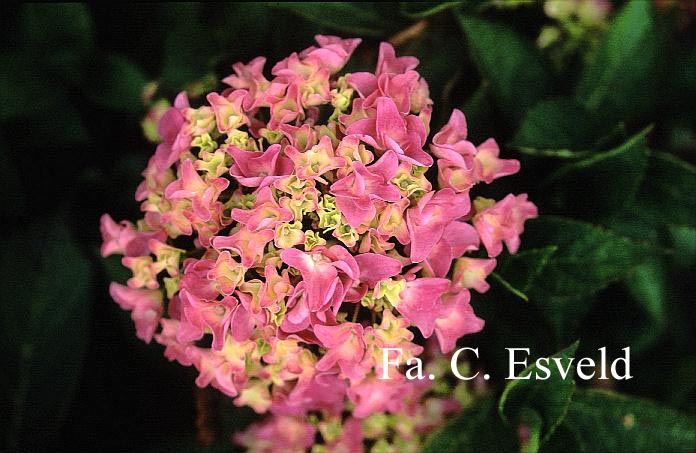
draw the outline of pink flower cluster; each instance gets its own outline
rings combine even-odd
[[[273,416],[238,436],[238,441],[257,451],[270,451],[280,443],[286,451],[301,451],[315,444],[318,433],[329,450],[362,451],[364,439],[375,433],[378,417],[407,416],[415,423],[398,431],[401,438],[414,436],[438,424],[455,406],[447,399],[424,399],[432,383],[406,379],[403,367],[391,366],[391,380],[378,379],[384,371],[382,348],[401,348],[403,361],[424,354],[415,336],[436,338],[442,353],[452,352],[459,337],[483,329],[470,304],[470,288],[483,293],[504,243],[512,254],[518,249],[524,222],[538,214],[525,195],[509,195],[500,201],[479,198],[469,201],[472,187],[519,171],[519,161],[500,159],[498,145],[491,139],[477,146],[468,141],[464,115],[456,109],[425,151],[432,108],[427,85],[415,69],[419,61],[413,57],[397,57],[391,44],[381,44],[376,71],[338,75],[361,40],[317,35],[317,45],[293,54],[273,66],[270,81],[264,74],[264,57],[233,65],[234,73],[223,80],[230,88],[207,94],[207,105],[192,107],[183,92],[160,118],[157,130],[161,139],[135,195],[145,216],[135,224],[102,216],[103,255],[123,254],[122,263],[134,273],[125,286],[112,282],[110,294],[123,309],[131,311],[139,339],[164,344],[166,357],[198,370],[197,386],[211,385],[243,405]],[[425,175],[437,164],[436,186]]]

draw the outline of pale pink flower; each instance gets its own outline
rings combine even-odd
[[[524,221],[538,217],[538,212],[536,206],[527,200],[527,194],[514,195],[509,193],[505,198],[495,204],[476,213],[473,222],[490,257],[497,257],[502,251],[502,244],[505,243],[510,253],[516,253],[520,245],[520,236],[524,230]]]

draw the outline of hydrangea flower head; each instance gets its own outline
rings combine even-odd
[[[391,44],[382,43],[375,72],[340,73],[361,40],[317,35],[317,44],[276,63],[267,73],[264,57],[233,65],[234,73],[222,80],[228,87],[203,97],[204,105],[192,106],[184,92],[159,117],[157,131],[161,141],[145,169],[136,197],[145,216],[135,224],[102,216],[103,255],[120,254],[133,275],[125,286],[113,282],[110,294],[123,309],[130,311],[139,338],[164,344],[166,357],[198,370],[197,386],[211,386],[269,418],[235,437],[253,451],[274,451],[280,438],[286,451],[303,451],[313,445],[318,434],[327,450],[363,451],[363,441],[381,436],[406,416],[415,421],[389,434],[395,448],[406,437],[417,443],[424,431],[438,425],[458,406],[450,399],[432,396],[429,382],[406,379],[404,367],[390,367],[391,380],[380,379],[384,371],[382,348],[400,348],[404,359],[450,353],[461,336],[480,331],[484,323],[470,306],[471,291],[484,292],[504,243],[510,253],[516,253],[525,221],[538,215],[526,194],[508,195],[500,201],[470,198],[476,186],[519,171],[519,161],[503,158],[494,139],[477,146],[468,141],[465,115],[456,109],[427,146],[432,107],[427,84],[416,70],[419,61],[413,57],[397,57]],[[427,179],[431,167],[438,183]]]

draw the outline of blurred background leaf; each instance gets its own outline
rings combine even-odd
[[[68,412],[72,396],[77,388],[86,348],[89,325],[90,298],[93,274],[89,263],[82,255],[68,233],[63,219],[48,217],[34,222],[29,228],[15,232],[10,240],[5,241],[0,267],[5,295],[10,303],[0,304],[2,311],[2,327],[0,336],[6,355],[6,370],[3,374],[3,402],[8,405],[2,410],[8,417],[3,424],[6,436],[5,448],[9,450],[32,451],[53,440]]]

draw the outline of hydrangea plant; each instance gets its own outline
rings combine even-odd
[[[482,293],[490,288],[486,281],[505,245],[510,253],[517,252],[525,221],[538,215],[526,194],[509,194],[499,201],[469,195],[474,187],[520,171],[519,161],[499,158],[499,147],[492,138],[477,146],[468,141],[465,115],[457,109],[426,147],[432,109],[427,83],[416,70],[416,57],[397,57],[391,44],[381,43],[376,71],[340,74],[360,40],[317,35],[316,44],[273,65],[270,80],[264,75],[265,57],[233,65],[234,73],[222,80],[230,88],[207,94],[207,105],[191,106],[185,91],[179,94],[171,107],[161,106],[156,130],[161,140],[143,173],[144,179],[134,194],[145,216],[134,223],[101,217],[102,255],[120,254],[132,274],[126,285],[112,283],[109,291],[116,302],[131,313],[139,339],[164,345],[166,358],[198,369],[197,386],[211,386],[265,417],[234,438],[252,451],[272,451],[281,444],[285,451],[362,451],[368,438],[374,451],[417,451],[420,438],[460,407],[452,396],[433,393],[431,380],[407,379],[404,368],[383,362],[385,348],[401,349],[401,360],[429,357],[436,364],[438,354],[451,353],[460,337],[482,330],[484,324],[470,306],[471,290]]]

